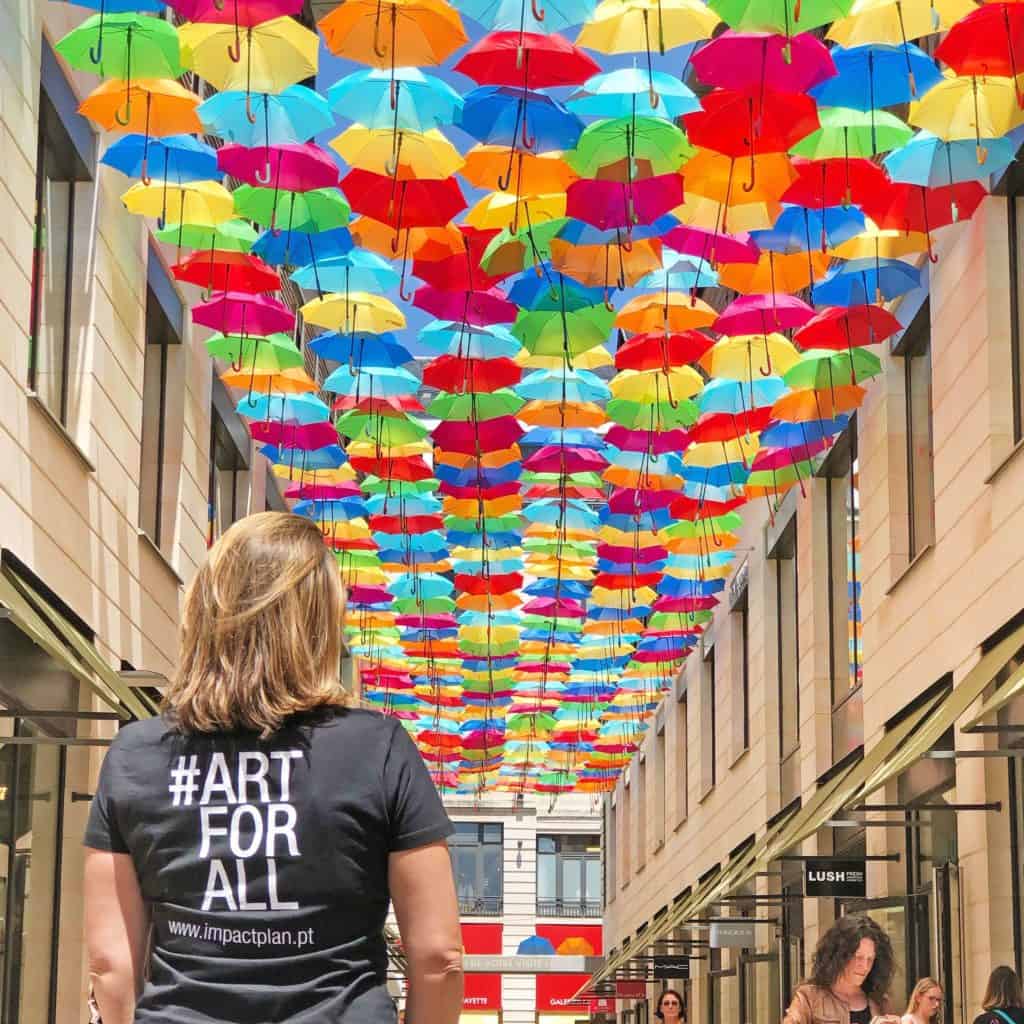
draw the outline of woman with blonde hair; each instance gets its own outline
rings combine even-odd
[[[1010,966],[1000,965],[993,970],[988,981],[982,1002],[983,1012],[975,1018],[974,1024],[1024,1024],[1024,991],[1017,973]]]
[[[912,991],[905,1014],[902,1018],[901,1024],[938,1024],[941,1020],[941,1010],[943,993],[942,988],[938,981],[930,977],[926,977],[919,980]]]
[[[351,707],[339,679],[344,595],[335,561],[313,521],[286,513],[262,513],[239,521],[213,546],[185,596],[178,671],[166,695],[163,716],[122,727],[106,755],[86,832],[85,921],[92,982],[103,1024],[239,1024],[253,1022],[383,1024],[397,1017],[386,983],[388,957],[383,932],[389,900],[393,901],[408,965],[407,1016],[411,1024],[456,1024],[462,1005],[461,938],[447,839],[452,828],[413,741],[395,719]]]

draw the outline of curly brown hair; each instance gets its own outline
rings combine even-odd
[[[869,938],[875,945],[875,961],[862,986],[865,996],[877,1003],[884,1001],[895,970],[895,963],[891,941],[886,933],[872,918],[865,914],[852,914],[840,918],[820,939],[813,956],[809,982],[819,988],[830,989],[840,977],[855,954],[862,940]]]

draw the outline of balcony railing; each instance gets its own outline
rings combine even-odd
[[[460,914],[470,916],[497,916],[503,913],[503,897],[488,897],[460,896],[458,901]]]
[[[536,912],[538,916],[547,917],[586,918],[597,918],[602,916],[602,909],[600,900],[537,899]]]

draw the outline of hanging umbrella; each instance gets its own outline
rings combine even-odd
[[[790,368],[800,361],[800,355],[789,340],[779,333],[771,333],[730,337],[715,343],[700,361],[702,368],[712,377],[724,377],[734,380],[750,382],[758,375],[764,378],[778,373],[784,376]],[[750,408],[756,404],[751,400]]]
[[[797,175],[793,164],[787,155],[780,153],[756,153],[747,160],[742,160],[702,148],[687,164],[685,170],[688,192],[714,200],[721,205],[718,228],[726,233],[731,229],[739,230],[742,225],[733,223],[733,208],[748,204],[759,204],[758,213],[762,218],[766,210],[764,204],[777,204]],[[768,214],[771,222],[778,213],[777,207],[774,212]],[[743,225],[744,230],[749,230],[749,225]]]
[[[164,0],[77,0],[76,6],[85,7],[97,11],[101,19],[105,21],[106,15],[127,13],[134,14],[142,12],[159,13],[164,10]],[[98,31],[96,59],[92,64],[99,64],[102,59],[102,31]]]
[[[846,349],[879,343],[885,340],[902,329],[902,324],[887,310],[881,306],[863,304],[844,307],[839,306],[824,309],[795,332],[794,341],[805,349]]]
[[[700,109],[700,102],[690,88],[678,78],[665,72],[648,73],[635,67],[617,69],[595,75],[574,92],[566,105],[574,114],[608,119],[650,116],[673,120]]]
[[[457,0],[456,6],[463,13],[488,29],[526,31],[535,33],[554,32],[589,21],[596,5],[596,0],[533,0],[529,3],[524,0]]]
[[[354,124],[330,142],[331,147],[351,166],[399,180],[448,178],[462,170],[463,162],[461,155],[442,133],[435,128],[422,133],[367,128]]]
[[[134,79],[177,78],[181,73],[178,34],[174,26],[163,18],[131,12],[115,13],[103,11],[90,17],[60,40],[54,47],[71,67],[109,78],[116,78],[130,84]]]
[[[793,389],[829,389],[846,382],[855,383],[869,379],[882,373],[881,362],[877,356],[863,348],[857,348],[843,352],[809,350],[801,355],[800,359],[783,373],[784,381]],[[767,447],[785,445],[771,445],[762,437],[762,443]]]
[[[617,227],[630,229],[637,224],[649,224],[683,201],[683,182],[679,174],[667,174],[644,179],[630,184],[611,181],[581,179],[568,186],[566,210],[567,215],[604,230]]]
[[[720,284],[744,294],[759,293],[774,295],[785,292],[796,293],[808,286],[815,277],[825,272],[830,261],[828,256],[820,252],[797,253],[788,255],[767,251],[759,258],[758,263],[725,266],[719,271]]]
[[[600,70],[599,66],[578,48],[556,34],[499,31],[490,33],[474,45],[454,66],[453,70],[466,75],[480,85],[509,85],[528,90],[581,84]]]
[[[853,0],[710,0],[709,4],[733,30],[784,33],[787,38],[799,32],[806,32],[829,23],[848,14]]]
[[[488,86],[473,89],[466,95],[458,126],[475,140],[488,144],[519,148],[539,153],[568,149],[574,146],[584,127],[579,118],[547,94],[506,86]]]
[[[303,366],[303,356],[288,334],[274,334],[267,336],[252,335],[246,336],[218,333],[208,338],[204,346],[211,357],[230,363],[233,370],[240,371],[244,367],[266,372],[277,372]],[[261,440],[271,441],[270,437]],[[328,443],[334,443],[333,437]]]
[[[790,153],[812,159],[836,157],[872,157],[901,146],[911,139],[913,132],[903,121],[888,112],[875,110],[864,112],[849,108],[835,107],[819,108],[820,127],[804,137],[790,148]]]
[[[155,182],[148,185],[143,182],[136,183],[121,196],[127,211],[137,215],[154,217],[162,222],[169,215],[179,222],[210,228],[228,221],[234,217],[235,211],[232,193],[216,182],[201,181],[178,185],[172,185],[166,182]]]
[[[250,251],[257,237],[256,232],[246,221],[230,219],[213,226],[186,224],[168,224],[156,231],[155,236],[159,241],[183,247],[199,249],[244,252]]]
[[[199,102],[198,97],[175,81],[164,79],[142,79],[129,82],[113,79],[102,83],[88,95],[79,108],[80,113],[107,131],[140,133],[149,138],[201,132],[202,128],[196,110]]]
[[[516,316],[516,308],[498,289],[454,291],[448,291],[425,285],[414,292],[413,305],[441,319],[459,319],[469,324],[478,326],[512,322]]]
[[[628,248],[623,244],[629,241],[624,236],[611,243],[592,245],[577,245],[555,238],[550,245],[552,265],[566,276],[588,286],[602,287],[605,291],[617,287],[631,287],[646,274],[661,268],[661,244],[656,240],[634,240]]]
[[[769,87],[781,93],[804,93],[837,73],[830,52],[815,36],[807,32],[788,37],[774,32],[736,31],[731,27],[698,49],[689,60],[698,78],[705,85],[729,89],[761,92]]]
[[[248,390],[250,394],[256,393],[306,394],[320,390],[318,384],[310,379],[302,368],[292,368],[281,371],[262,371],[256,370],[228,371],[219,375],[222,382],[229,387]]]
[[[455,178],[394,181],[390,178],[356,168],[343,178],[342,187],[354,210],[382,223],[390,224],[396,233],[404,228],[445,224],[467,206],[462,192]],[[391,251],[398,253],[397,236]]]
[[[1017,82],[1012,78],[972,76],[948,78],[936,86],[918,102],[911,105],[908,120],[916,126],[928,130],[943,140],[974,139],[977,147],[977,159],[980,164],[986,156],[981,142],[983,138],[1004,136],[1024,122],[1024,106],[1020,103]]]
[[[393,334],[378,335],[365,332],[351,333],[342,333],[330,331],[319,335],[309,342],[309,349],[323,359],[347,364],[361,368],[374,366],[397,367],[412,360],[412,355],[406,348],[396,342]]]
[[[337,166],[332,159],[313,143],[282,144],[271,147],[248,148],[229,142],[217,150],[218,165],[222,172],[250,186],[269,186],[276,191],[303,192],[330,188],[337,185],[339,174]]]
[[[949,66],[960,76],[1004,76],[1015,79],[1022,69],[1018,65],[1020,55],[1024,54],[1024,12],[1011,3],[999,2],[976,8],[952,26],[937,48],[934,56]],[[1024,98],[1018,90],[1018,106],[1024,106]]]
[[[276,189],[243,184],[232,192],[236,214],[271,228],[279,227],[287,236],[294,232],[320,232],[348,225],[350,208],[341,192],[336,187],[302,192],[286,192]]]
[[[248,419],[266,421],[277,421],[281,423],[306,424],[328,420],[330,411],[322,401],[311,395],[260,395],[248,399],[244,399],[239,403],[237,411]]]
[[[866,158],[843,158],[810,160],[795,157],[793,164],[797,179],[781,194],[781,202],[819,208],[854,204],[864,208],[870,200],[884,194],[889,184],[884,171]]]
[[[811,94],[822,106],[851,108],[865,112],[908,103],[922,96],[942,80],[942,75],[933,59],[921,49],[909,43],[896,45],[876,43],[848,47],[836,46],[830,52],[838,74],[813,87]]]
[[[508,190],[518,196],[563,192],[576,177],[565,161],[561,152],[533,153],[517,148],[511,176],[508,182]],[[508,170],[509,154],[507,145],[476,145],[465,154],[465,162],[461,172],[463,179],[480,189],[493,189],[499,187],[499,182],[504,180]]]
[[[295,316],[282,302],[260,295],[251,295],[230,291],[218,295],[207,301],[193,306],[192,315],[194,323],[214,329],[223,333],[243,336],[256,335],[264,336],[294,330]]]
[[[151,168],[160,179],[180,184],[219,177],[216,150],[188,134],[168,136],[162,139],[151,139],[146,135],[130,134],[117,139],[108,146],[100,162],[114,168],[127,176],[139,178],[149,184]]]
[[[252,245],[252,250],[270,265],[279,266],[283,264],[293,265],[307,261],[313,262],[343,255],[353,250],[353,240],[347,228],[336,227],[320,231],[290,231],[264,230]]]
[[[201,102],[197,112],[206,130],[228,142],[250,147],[303,143],[329,128],[334,123],[327,101],[315,91],[303,85],[291,85],[279,93],[259,92],[251,96],[241,91],[218,92]],[[255,113],[255,121],[250,121],[249,113]]]
[[[782,294],[778,295],[748,294],[733,300],[712,324],[713,330],[723,335],[737,335],[765,333],[801,327],[814,317],[814,310],[796,295]]]
[[[896,260],[885,260],[861,259],[838,264],[820,281],[815,284],[816,299],[823,304],[841,306],[861,305],[872,302],[879,295],[889,300],[911,291],[920,285],[920,273],[913,265]]]
[[[197,252],[171,267],[172,275],[178,280],[198,285],[207,291],[233,291],[254,294],[262,292],[277,292],[281,284],[278,274],[258,258],[245,253],[215,251],[211,253]]]
[[[816,209],[795,205],[784,206],[772,229],[751,231],[751,240],[763,250],[786,254],[808,252],[817,247],[824,237],[826,248],[833,249],[844,242],[861,234],[865,227],[865,217],[857,207],[834,206]]]
[[[405,325],[405,318],[395,305],[384,297],[363,292],[352,292],[348,294],[328,294],[321,298],[311,300],[301,307],[300,311],[306,323],[341,332],[354,332],[361,331],[377,334],[384,334],[392,330],[401,330]]]
[[[619,346],[615,354],[615,364],[618,369],[646,370],[679,366],[698,361],[713,343],[713,339],[697,330],[686,330],[681,332],[665,334],[656,332],[635,334]]]
[[[934,188],[969,181],[985,182],[991,177],[998,177],[1014,160],[1017,146],[1008,137],[945,141],[927,131],[920,131],[912,139],[886,156],[882,164],[893,182],[912,184]],[[979,145],[985,156],[979,163]]]
[[[886,194],[878,197],[877,204],[869,212],[882,228],[897,228],[905,232],[921,232],[925,234],[930,258],[934,263],[936,258],[931,251],[931,232],[939,228],[971,217],[988,192],[979,182],[968,181],[964,183],[932,188],[909,184],[892,185]]]
[[[794,391],[777,399],[772,408],[773,418],[788,422],[803,422],[814,420],[835,419],[841,414],[853,412],[862,404],[866,392],[861,386],[845,384],[821,390],[807,389]]]
[[[378,68],[362,69],[339,79],[330,86],[327,96],[330,107],[337,116],[360,124],[368,128],[421,132],[456,122],[463,105],[462,97],[440,77],[424,74],[418,67],[399,67],[394,72],[394,103],[392,103],[392,80],[389,71]]]
[[[903,45],[910,41],[947,30],[977,7],[973,0],[854,0],[848,16],[834,21],[825,37],[846,47],[877,43]]]
[[[671,122],[655,117],[631,117],[595,121],[586,127],[578,139],[576,145],[564,158],[583,177],[595,177],[604,168],[614,164],[623,164],[622,180],[631,180],[634,175],[632,168],[639,164],[645,166],[650,174],[663,174],[676,171],[695,153],[681,129]]]
[[[356,249],[345,254],[331,256],[298,268],[290,274],[292,281],[304,289],[314,289],[320,292],[338,292],[344,294],[352,291],[375,292],[385,292],[397,286],[400,276],[389,263],[372,253]],[[301,257],[301,249],[296,256]]]

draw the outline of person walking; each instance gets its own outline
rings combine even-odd
[[[810,977],[798,987],[784,1018],[784,1024],[872,1024],[899,1024],[899,1017],[888,1011],[888,990],[894,970],[894,960],[891,942],[882,928],[866,914],[854,914],[839,918],[820,939],[814,953]]]
[[[271,1024],[384,1024],[397,1018],[388,989],[384,927],[389,901],[393,901],[407,964],[409,1024],[456,1024],[462,1005],[461,935],[447,837],[453,830],[416,746],[397,719],[351,706],[339,678],[344,597],[337,566],[315,522],[293,514],[267,512],[238,521],[213,546],[185,595],[178,671],[167,692],[162,716],[122,727],[106,755],[85,834],[85,928],[92,983],[103,1024]]]
[[[901,1024],[938,1024],[941,1020],[941,1010],[943,994],[941,986],[934,978],[926,977],[919,980],[912,991],[906,1011],[901,1020]]]
[[[655,1012],[655,1016],[664,1024],[685,1024],[684,1009],[684,1001],[680,993],[671,989],[666,989],[660,994]]]
[[[975,1019],[974,1024],[1024,1024],[1024,991],[1017,973],[1011,967],[1003,965],[995,968],[989,977],[982,1003],[983,1011]]]

